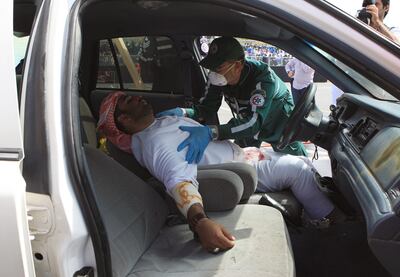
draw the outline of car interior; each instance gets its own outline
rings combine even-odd
[[[77,156],[81,180],[78,184],[84,211],[96,216],[95,224],[89,228],[92,236],[99,235],[100,241],[93,240],[97,260],[105,262],[113,276],[203,276],[296,276],[396,276],[400,270],[396,255],[399,251],[400,229],[400,117],[398,99],[387,98],[385,93],[371,91],[379,86],[367,86],[332,60],[326,43],[316,40],[310,42],[303,29],[275,17],[272,9],[268,14],[239,4],[226,6],[208,1],[121,1],[87,1],[81,5],[76,17],[78,31],[69,36],[71,43],[77,47],[77,76],[70,94],[65,96],[66,106],[71,105],[71,120],[74,124],[71,143]],[[294,222],[277,208],[258,204],[262,195],[255,193],[257,178],[253,168],[244,164],[225,164],[199,168],[200,193],[204,194],[207,215],[231,230],[237,241],[234,249],[215,255],[203,251],[160,183],[130,155],[100,137],[96,129],[101,101],[110,93],[121,90],[130,95],[141,95],[151,103],[155,113],[169,108],[188,107],[198,102],[203,95],[208,72],[199,66],[198,62],[203,56],[199,39],[203,36],[231,36],[249,39],[271,44],[304,61],[344,92],[329,116],[324,116],[314,100],[317,86],[311,86],[295,109],[280,142],[282,147],[295,140],[309,140],[329,152],[332,170],[332,181],[328,186],[321,183],[321,189],[349,216],[347,221],[322,230],[302,225],[302,207],[290,192],[270,193],[270,197],[280,203],[286,203],[285,207],[295,218]],[[33,172],[37,166],[31,159],[32,145],[27,142],[24,172],[28,191],[49,191],[38,187]],[[139,46],[146,40],[156,43],[155,54],[144,59]],[[360,62],[342,53],[333,57],[350,67],[358,68]],[[219,120],[217,114],[204,118],[204,124],[217,124]],[[26,22],[22,22],[14,28],[29,33]],[[147,63],[149,57],[157,59],[157,66]]]

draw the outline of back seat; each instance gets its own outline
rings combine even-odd
[[[209,217],[224,225],[237,240],[234,249],[214,255],[208,253],[202,249],[199,243],[193,240],[193,235],[186,224],[169,227],[165,225],[168,209],[163,199],[143,181],[128,170],[100,151],[86,144],[85,148],[86,158],[91,177],[91,184],[107,233],[109,240],[114,277],[127,276],[131,277],[136,276],[162,277],[169,276],[295,276],[293,255],[285,223],[280,213],[273,208],[259,205],[240,205],[229,211],[221,212],[208,212]]]

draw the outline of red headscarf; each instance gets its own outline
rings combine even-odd
[[[115,123],[114,116],[114,112],[117,104],[120,97],[126,95],[124,92],[118,91],[109,94],[102,102],[100,107],[99,114],[99,120],[97,126],[97,130],[106,136],[107,139],[120,149],[128,153],[132,153],[131,148],[131,135],[127,134],[123,132],[118,129]]]

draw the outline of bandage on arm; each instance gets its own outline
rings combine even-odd
[[[170,194],[175,201],[176,204],[180,212],[187,218],[188,212],[191,206],[197,203],[203,206],[202,198],[198,190],[197,186],[194,185],[190,182],[185,181],[187,182],[181,182],[176,185],[170,192]]]

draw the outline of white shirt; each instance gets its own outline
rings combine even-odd
[[[293,82],[293,87],[296,89],[302,89],[309,86],[313,81],[315,71],[312,68],[298,60],[297,58],[292,58],[285,66],[285,68],[286,72],[293,71],[294,71]]]
[[[400,41],[400,28],[396,27],[393,27],[389,28],[389,31],[394,34],[399,41]]]
[[[189,181],[198,187],[197,176],[197,164],[189,164],[184,160],[187,152],[187,147],[180,152],[177,152],[177,148],[180,143],[189,136],[189,132],[180,131],[179,126],[201,126],[198,122],[186,117],[165,116],[157,119],[148,127],[142,131],[133,135],[131,145],[133,154],[140,164],[148,169],[150,173],[164,184],[169,192],[177,184],[184,181]],[[244,155],[242,149],[229,141],[212,141],[207,147],[199,165],[205,165],[216,164],[233,161],[244,161]]]

